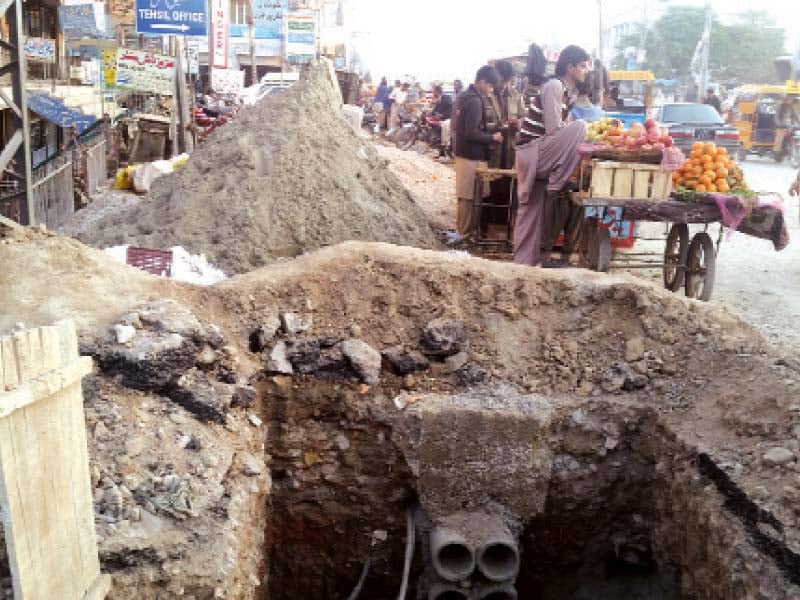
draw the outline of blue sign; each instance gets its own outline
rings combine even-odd
[[[45,93],[29,94],[27,101],[28,109],[63,128],[71,126],[75,126],[77,132],[81,133],[94,123],[97,119],[93,116],[84,114],[68,107],[59,99],[52,97]]]
[[[175,34],[191,36],[206,36],[208,32],[208,25],[207,4],[206,0],[136,0],[136,32],[142,34],[151,34],[160,35]]]
[[[288,13],[288,8],[286,0],[252,0],[255,35],[256,39],[272,39],[277,40],[281,39],[284,17]]]

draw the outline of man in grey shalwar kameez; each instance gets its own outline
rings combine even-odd
[[[542,85],[539,95],[532,97],[518,139],[516,163],[519,203],[514,233],[514,261],[519,264],[536,265],[541,261],[542,238],[545,227],[545,211],[549,202],[550,211],[547,220],[553,223],[565,223],[568,218],[564,211],[569,209],[560,202],[560,194],[581,160],[576,147],[586,139],[586,124],[582,121],[566,122],[570,108],[570,97],[574,98],[576,82],[585,80],[589,55],[578,46],[568,46],[560,54],[556,67],[556,77]],[[552,232],[547,231],[548,238],[553,236]],[[555,240],[545,240],[549,245]]]

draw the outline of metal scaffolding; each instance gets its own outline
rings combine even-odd
[[[7,175],[15,181],[20,192],[18,201],[19,207],[20,222],[25,225],[34,225],[36,218],[33,207],[30,138],[30,131],[26,92],[27,70],[24,49],[24,38],[22,22],[22,0],[0,0],[0,16],[5,16],[8,24],[9,40],[0,39],[0,47],[3,51],[0,63],[0,77],[11,76],[12,95],[11,99],[0,87],[0,96],[13,113],[12,125],[13,133],[0,154],[0,173]]]

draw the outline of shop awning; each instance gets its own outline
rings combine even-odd
[[[71,126],[75,126],[77,132],[81,133],[97,121],[96,117],[90,115],[86,115],[77,110],[68,107],[59,99],[42,92],[38,92],[29,95],[27,100],[29,109],[44,118],[54,123],[63,128],[67,128]]]

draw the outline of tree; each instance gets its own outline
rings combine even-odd
[[[711,24],[709,68],[713,80],[766,83],[777,81],[773,62],[774,58],[783,53],[783,35],[772,27],[772,22],[766,12],[750,11],[741,15],[739,22],[726,26],[713,14]],[[644,38],[646,55],[643,68],[653,71],[657,78],[689,80],[690,76],[690,63],[705,26],[705,8],[672,6],[646,30]],[[617,48],[620,52],[628,47],[639,47],[643,33],[639,30],[621,40]],[[625,68],[625,57],[618,57],[613,63],[614,68]]]

